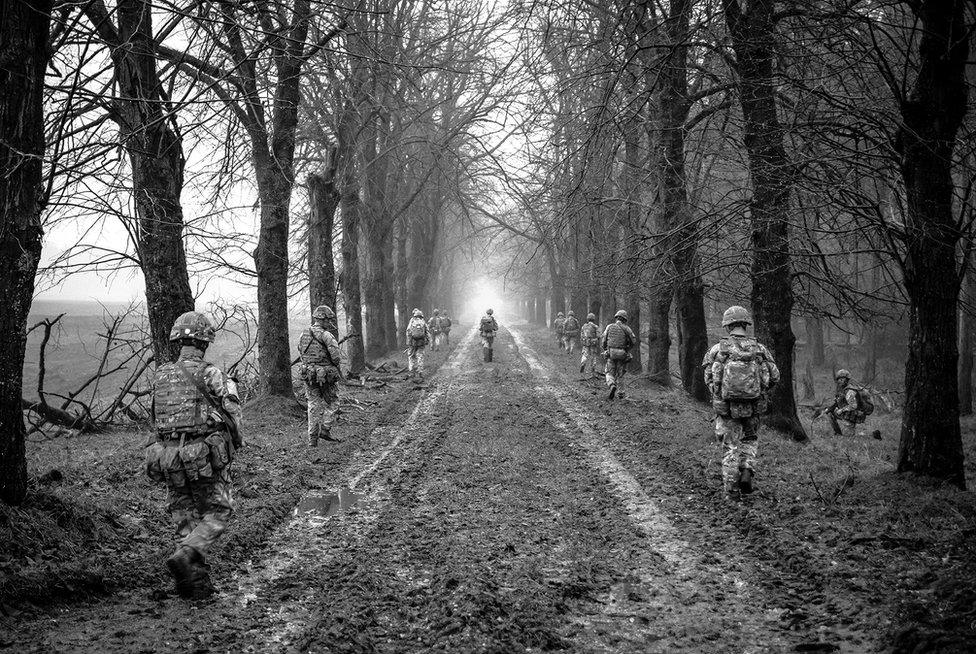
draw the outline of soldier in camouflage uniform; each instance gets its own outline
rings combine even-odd
[[[705,381],[712,393],[716,436],[723,444],[722,472],[725,489],[733,499],[753,492],[759,421],[766,408],[766,393],[779,381],[779,371],[769,350],[746,332],[752,320],[747,310],[740,306],[732,306],[724,312],[722,324],[729,333],[706,353],[703,362]]]
[[[424,353],[425,347],[430,344],[430,332],[422,311],[418,307],[412,311],[412,316],[406,327],[406,336],[408,347],[408,370],[411,376],[416,376],[423,381]]]
[[[635,334],[627,324],[628,316],[626,310],[618,310],[615,315],[615,320],[607,326],[601,340],[603,355],[606,359],[605,372],[606,384],[610,390],[609,399],[614,399],[618,392],[618,386],[626,372],[628,363],[632,360],[631,349],[638,344]]]
[[[850,371],[841,368],[835,374],[835,380],[836,386],[834,403],[830,409],[840,430],[840,435],[849,436],[863,436],[866,432],[864,425],[867,416],[861,405],[859,394],[859,387],[853,384]]]
[[[485,315],[480,319],[479,329],[485,362],[489,362],[493,361],[493,341],[498,330],[498,324],[493,315],[493,309],[488,308]]]
[[[585,371],[587,364],[589,364],[589,369],[591,374],[595,372],[596,361],[598,353],[599,341],[599,327],[597,323],[595,314],[589,313],[587,316],[587,322],[583,324],[580,330],[582,357],[581,355],[580,374]]]
[[[449,338],[452,325],[452,321],[449,316],[447,310],[442,314],[441,321],[441,327],[443,335],[444,343],[448,348],[450,345],[450,340]]]
[[[443,338],[442,321],[439,310],[434,308],[432,317],[428,323],[428,329],[432,337],[431,350],[434,351],[439,350]]]
[[[556,338],[557,343],[560,349],[563,349],[563,329],[566,319],[560,310],[557,314],[553,322],[553,328]]]
[[[570,355],[574,354],[576,345],[578,344],[580,327],[580,323],[576,317],[574,311],[570,310],[563,324],[563,336],[562,338],[563,346]]]
[[[215,337],[214,327],[205,315],[192,311],[179,316],[171,331],[170,340],[182,344],[177,361],[160,364],[154,378],[152,412],[156,434],[155,441],[145,449],[146,471],[151,479],[166,483],[168,490],[168,509],[175,521],[178,544],[176,550],[165,562],[175,581],[177,593],[184,598],[198,599],[210,596],[214,591],[206,561],[207,552],[226,527],[236,507],[232,498],[230,467],[235,451],[243,445],[240,430],[240,404],[236,383],[204,359],[205,350]]]
[[[327,441],[342,442],[332,435],[332,427],[339,407],[338,384],[341,379],[341,353],[337,340],[329,328],[334,328],[335,314],[329,305],[321,305],[315,309],[312,315],[312,325],[301,334],[299,345],[301,364],[299,371],[301,378],[304,383],[308,402],[308,447],[317,447],[320,438]]]

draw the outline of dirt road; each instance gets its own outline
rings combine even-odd
[[[222,591],[215,601],[194,606],[147,589],[109,598],[97,604],[64,606],[45,619],[22,624],[10,648],[16,651],[192,652],[221,651],[403,652],[410,651],[489,652],[564,650],[585,652],[866,651],[872,642],[847,627],[822,597],[796,598],[805,583],[805,570],[785,571],[738,543],[736,531],[726,526],[727,511],[703,490],[676,477],[667,459],[648,458],[644,444],[658,436],[661,422],[649,415],[633,439],[607,438],[615,412],[627,411],[626,401],[611,406],[588,384],[567,384],[551,351],[537,338],[504,327],[496,342],[495,362],[485,365],[473,332],[461,341],[404,418],[359,436],[361,447],[342,475],[310,480],[312,488],[262,553],[216,579]]]

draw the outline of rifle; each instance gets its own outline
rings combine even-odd
[[[233,456],[234,450],[239,449],[244,445],[240,435],[239,427],[234,417],[219,403],[213,398],[209,390],[197,377],[193,375],[178,361],[177,366],[188,381],[190,381],[213,409],[218,412],[227,427],[227,431],[230,438],[231,452],[229,453]]]
[[[840,427],[834,411],[837,407],[837,402],[835,401],[834,403],[821,409],[814,415],[813,419],[814,421],[821,417],[826,416],[831,425],[834,435],[842,435],[842,431]]]

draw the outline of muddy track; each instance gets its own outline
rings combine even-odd
[[[58,622],[23,624],[33,651],[126,651],[501,652],[538,650],[672,652],[781,651],[824,643],[813,621],[799,625],[783,619],[788,606],[775,585],[766,583],[770,570],[765,562],[725,540],[731,533],[694,493],[682,502],[688,484],[675,482],[665,461],[659,466],[633,454],[632,445],[602,432],[609,418],[595,410],[592,397],[567,386],[544,355],[538,354],[518,331],[503,330],[496,342],[495,362],[484,364],[472,331],[457,347],[409,411],[390,411],[390,423],[374,429],[340,472],[310,482],[310,490],[264,551],[224,579],[218,599],[192,608],[177,599],[156,600],[137,592],[60,617]],[[851,635],[836,646],[856,652],[862,641]]]

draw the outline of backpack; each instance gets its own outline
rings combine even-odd
[[[412,318],[408,326],[408,333],[411,338],[417,340],[424,339],[426,335],[426,326],[423,320],[419,318]]]
[[[574,335],[579,332],[580,326],[579,322],[575,318],[567,318],[563,326],[563,330],[564,334]]]
[[[490,316],[486,316],[481,319],[479,330],[483,333],[486,332],[493,332],[497,330],[497,324],[494,318]]]
[[[443,331],[448,331],[452,326],[452,320],[448,317],[442,317],[441,322]]]
[[[855,390],[857,391],[858,405],[858,411],[864,414],[864,416],[868,416],[873,413],[875,408],[871,394],[868,390],[862,387],[857,387]]]
[[[599,337],[599,327],[595,323],[587,322],[582,327],[582,335],[587,344],[595,344]]]
[[[736,401],[754,401],[759,399],[764,391],[762,369],[765,363],[764,356],[757,341],[751,338],[723,338],[720,343],[717,359],[721,399]]]

